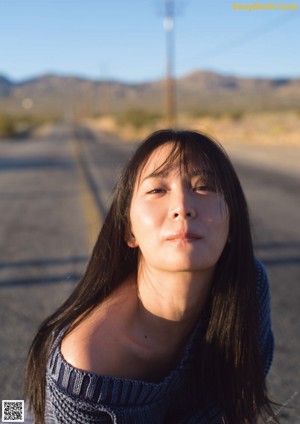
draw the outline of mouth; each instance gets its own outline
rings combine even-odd
[[[177,241],[175,240],[183,241],[187,241],[191,242],[199,240],[202,238],[201,236],[195,233],[189,232],[180,232],[169,235],[166,239],[166,240],[171,241]]]

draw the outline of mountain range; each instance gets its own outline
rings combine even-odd
[[[40,76],[16,83],[4,76],[0,76],[0,114],[17,114],[48,115],[60,117],[64,114],[96,115],[107,113],[117,113],[127,109],[140,108],[159,113],[164,109],[165,81],[161,80],[139,83],[129,83],[112,80],[105,81],[101,80],[97,81],[76,76],[62,76],[53,74]],[[290,109],[300,109],[300,79],[277,78],[273,79],[259,78],[246,78],[221,75],[217,73],[206,71],[194,71],[176,80],[174,85],[176,89],[176,106],[178,111],[199,114],[232,111],[252,111]]]

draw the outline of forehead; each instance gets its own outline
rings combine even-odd
[[[138,189],[143,181],[152,177],[165,177],[173,171],[178,172],[186,179],[190,180],[195,177],[200,177],[203,182],[208,185],[214,190],[222,194],[226,191],[226,173],[222,164],[224,159],[219,152],[217,148],[206,143],[201,143],[196,140],[184,140],[180,141],[168,141],[157,147],[144,157],[139,166],[133,182],[133,192]]]
[[[161,171],[172,168],[179,167],[178,158],[173,157],[173,161],[171,157],[174,150],[174,143],[170,142],[156,148],[150,155],[142,167],[140,171],[140,178],[143,178],[149,174],[153,173],[154,171],[161,170]]]
[[[165,176],[171,172],[176,171],[189,178],[197,175],[206,176],[207,179],[209,175],[215,174],[216,172],[209,156],[201,147],[198,143],[198,145],[174,142],[170,141],[158,147],[149,155],[141,166],[138,177],[137,182],[138,183],[145,178],[151,176]]]
[[[181,143],[170,141],[160,146],[156,147],[142,163],[138,172],[135,183],[136,190],[144,180],[153,177],[165,177],[172,172],[179,172],[184,178],[191,179],[200,176],[203,181],[218,192],[223,193],[223,179],[220,173],[219,166],[215,163],[214,152],[209,151],[197,143]]]

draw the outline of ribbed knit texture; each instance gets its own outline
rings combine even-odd
[[[186,349],[184,357],[176,368],[159,384],[127,379],[95,375],[75,368],[65,361],[60,350],[60,344],[66,329],[59,334],[53,346],[47,372],[46,403],[46,410],[45,414],[46,424],[112,424],[212,424],[218,424],[223,422],[220,413],[215,405],[198,406],[195,376],[193,368],[197,347],[203,338],[206,325],[203,318],[197,325],[192,334]],[[257,282],[259,302],[259,310],[260,332],[258,341],[263,360],[265,373],[269,370],[272,360],[274,346],[270,318],[270,307],[269,286],[266,274],[261,264],[257,260]]]

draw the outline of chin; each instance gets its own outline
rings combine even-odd
[[[207,271],[212,269],[216,266],[215,265],[214,263],[207,262],[199,263],[199,261],[195,262],[182,262],[178,261],[175,263],[169,263],[171,264],[164,263],[164,271],[177,272],[179,273],[182,272],[199,273]]]

